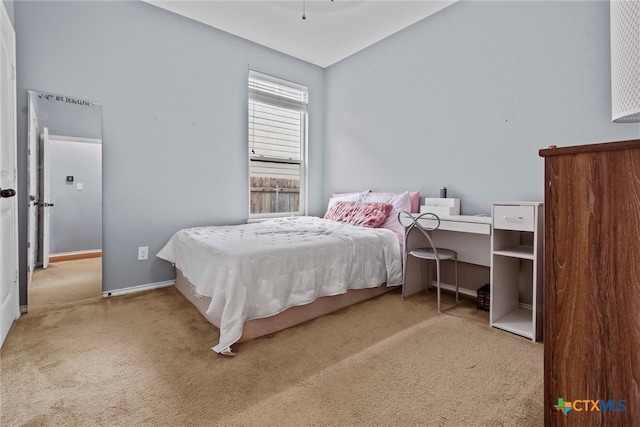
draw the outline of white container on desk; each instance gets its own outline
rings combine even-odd
[[[420,207],[420,213],[434,213],[440,217],[444,217],[458,215],[460,214],[460,199],[456,198],[425,198],[425,204]]]

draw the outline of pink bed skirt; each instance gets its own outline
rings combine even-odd
[[[288,328],[310,320],[386,293],[395,288],[384,285],[373,288],[350,290],[343,294],[332,296],[321,297],[310,303],[305,305],[291,307],[276,315],[264,318],[250,320],[244,323],[242,338],[237,342],[244,342]],[[185,278],[180,270],[176,268],[176,287],[199,311],[209,322],[220,328],[220,319],[207,315],[206,311],[210,304],[212,298],[200,295],[192,291],[193,285]]]

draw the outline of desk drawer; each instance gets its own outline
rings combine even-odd
[[[507,206],[495,205],[493,215],[494,229],[500,229],[522,231],[534,231],[535,211],[533,206]]]
[[[438,229],[439,230],[461,232],[466,233],[470,233],[490,235],[491,231],[490,223],[469,222],[463,221],[453,221],[449,220],[444,216],[440,221],[440,225]],[[439,225],[436,220],[428,219],[421,219],[420,224],[428,228],[433,228]]]

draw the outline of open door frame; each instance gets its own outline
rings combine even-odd
[[[42,163],[42,196],[40,206],[42,214],[42,268],[48,268],[50,251],[50,207],[54,205],[50,203],[51,196],[50,170],[51,166],[50,161],[50,139],[49,130],[46,126],[43,130],[43,138],[41,147]]]
[[[38,249],[38,211],[38,173],[39,139],[40,131],[33,103],[33,99],[29,96],[29,131],[28,136],[29,140],[28,145],[28,172],[29,176],[28,189],[28,235],[27,246],[28,250],[27,259],[28,272],[27,277],[27,289],[30,287],[33,273],[36,265]]]
[[[16,95],[15,72],[15,33],[4,4],[0,1],[0,191],[0,293],[2,297],[0,303],[0,346],[3,344],[14,321],[20,317],[18,271],[18,250],[17,197],[14,192],[17,187],[17,150],[16,127]]]

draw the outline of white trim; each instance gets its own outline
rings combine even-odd
[[[69,256],[87,254],[91,254],[100,252],[101,254],[102,250],[100,249],[94,249],[92,250],[86,250],[67,252],[56,253],[52,253],[51,252],[50,257],[58,257]]]
[[[50,133],[49,138],[51,140],[73,142],[87,143],[102,144],[102,139],[76,137],[57,135],[51,135]]]
[[[459,287],[459,293],[462,294],[477,298],[477,291]],[[455,292],[455,285],[451,285],[441,282],[441,289],[450,291]],[[532,311],[532,307],[533,308],[531,304],[527,304],[520,301],[518,307]],[[433,288],[435,288],[438,282],[434,281],[432,283]]]
[[[140,292],[150,290],[158,289],[171,286],[175,284],[175,280],[166,281],[153,283],[125,288],[115,290],[111,291],[103,291],[102,294],[103,298],[107,298],[117,296]]]
[[[27,314],[28,312],[28,306],[24,305],[21,305],[20,308],[20,312],[23,314]]]
[[[533,306],[531,304],[527,304],[522,302],[519,302],[519,307],[527,310],[531,311],[533,310]]]
[[[459,287],[459,294],[463,294],[474,298],[477,298],[477,291],[475,290],[468,289],[461,287]],[[441,289],[455,292],[455,285],[451,285],[444,283],[441,282]],[[437,281],[433,281],[432,284],[433,288],[436,288]]]

